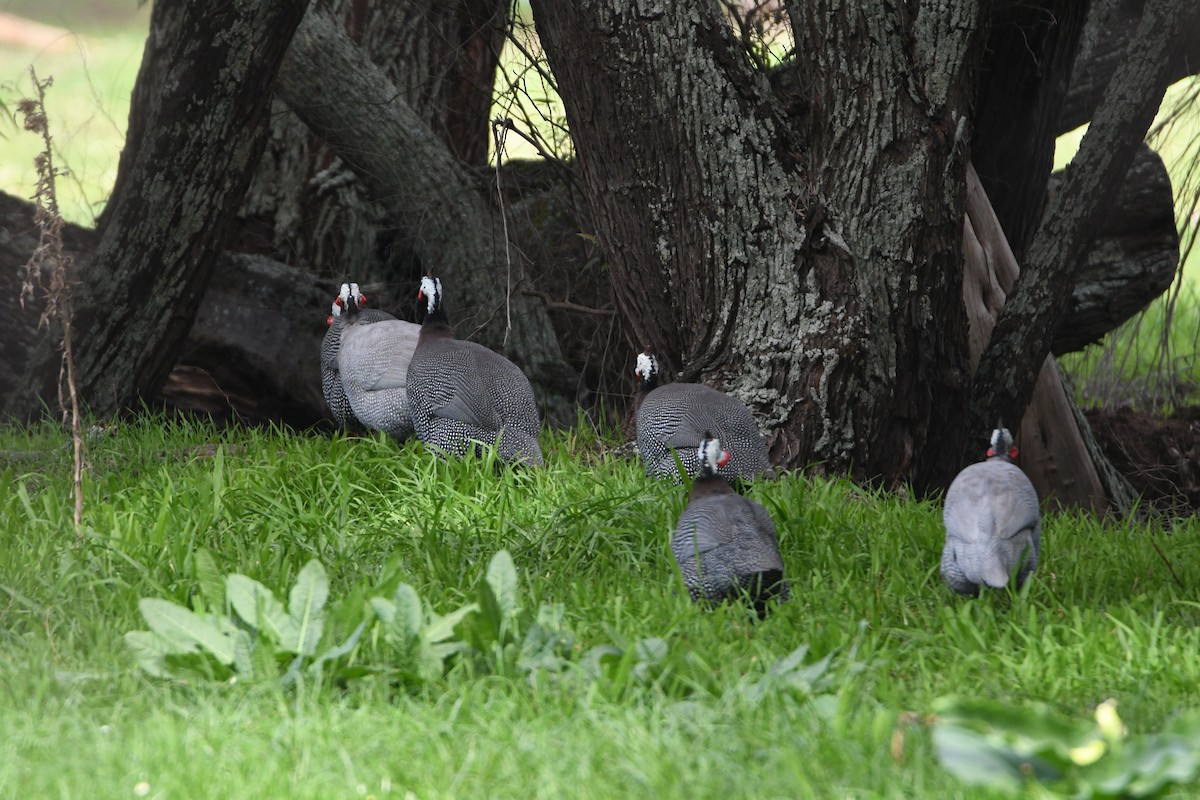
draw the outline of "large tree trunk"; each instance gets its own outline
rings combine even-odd
[[[745,399],[764,421],[775,461],[793,467],[819,461],[823,469],[894,482],[912,479],[920,489],[945,482],[953,460],[927,444],[935,424],[941,439],[962,441],[966,401],[966,319],[961,302],[960,257],[967,102],[982,43],[978,4],[969,1],[913,15],[903,3],[865,15],[851,2],[800,3],[790,9],[802,70],[811,80],[811,128],[798,131],[763,75],[750,69],[716,3],[658,5],[642,13],[616,1],[558,2],[534,1],[535,20],[561,87],[600,236],[609,256],[620,305],[634,344],[649,343],[676,377],[709,381]]]
[[[109,415],[156,391],[171,369],[189,329],[230,218],[242,196],[266,139],[267,105],[278,65],[308,4],[302,0],[265,0],[257,3],[207,5],[192,3],[157,2],[152,18],[149,50],[165,54],[165,64],[144,63],[138,79],[144,90],[136,93],[130,130],[113,194],[102,220],[101,236],[95,256],[78,273],[73,296],[75,375],[81,399],[96,415]],[[15,387],[9,387],[3,411],[17,417],[33,417],[57,396],[60,357],[54,344],[60,335],[56,329],[36,342]]]

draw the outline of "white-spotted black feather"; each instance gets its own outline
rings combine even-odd
[[[417,437],[423,442],[449,454],[462,455],[476,443],[496,444],[501,459],[540,466],[544,460],[538,441],[540,418],[531,384],[522,371],[505,357],[477,343],[457,339],[445,316],[440,280],[427,275],[422,281],[419,296],[427,301],[426,315],[408,372],[408,397]]]
[[[717,470],[727,462],[729,454],[722,451],[720,441],[707,432],[692,455],[700,468],[692,487],[688,504],[678,520],[671,542],[672,551],[692,599],[698,602],[715,602],[745,596],[751,601],[760,617],[765,615],[770,599],[787,600],[791,591],[784,578],[784,568],[773,521],[764,507],[755,501],[735,493]]]
[[[771,471],[766,445],[752,414],[745,404],[727,394],[702,384],[690,383],[671,383],[659,386],[659,364],[648,346],[637,358],[635,373],[639,381],[635,401],[636,436],[638,449],[648,476],[681,480],[672,451],[676,452],[686,472],[693,477],[698,474],[697,450],[705,431],[711,431],[732,453],[731,461],[719,469],[719,474],[732,479],[753,480]]]

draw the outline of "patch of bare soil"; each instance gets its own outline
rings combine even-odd
[[[1168,417],[1133,411],[1127,408],[1114,411],[1094,409],[1085,412],[1093,431],[1108,457],[1145,501],[1161,512],[1173,515],[1200,513],[1200,406],[1185,408]]]

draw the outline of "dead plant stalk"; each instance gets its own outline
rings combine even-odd
[[[45,305],[37,327],[49,327],[53,318],[58,317],[62,327],[63,368],[70,400],[70,417],[74,456],[74,523],[78,544],[82,539],[82,478],[84,454],[79,403],[75,379],[72,346],[70,269],[72,260],[65,250],[62,232],[64,224],[57,201],[56,178],[66,173],[54,166],[52,145],[45,105],[45,92],[53,83],[53,77],[41,81],[32,66],[29,71],[38,97],[21,99],[17,109],[24,115],[24,128],[41,136],[43,141],[42,151],[35,157],[38,179],[34,197],[36,205],[35,220],[40,232],[39,243],[25,267],[25,277],[21,293],[22,307],[27,298],[32,299],[36,288],[41,287],[45,293]],[[59,405],[65,418],[67,412],[62,395],[62,378],[59,382]]]

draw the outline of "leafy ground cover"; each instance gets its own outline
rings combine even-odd
[[[0,795],[40,797],[512,797],[745,796],[830,797],[1001,796],[1026,768],[1051,789],[1074,792],[1094,787],[1079,760],[1101,748],[1100,765],[1125,777],[1138,774],[1130,754],[1171,752],[1176,776],[1194,775],[1197,755],[1173,737],[1146,738],[1172,726],[1190,731],[1180,711],[1200,705],[1199,522],[1104,522],[1067,515],[1047,517],[1040,571],[1022,592],[964,600],[944,589],[936,572],[942,537],[939,505],[792,474],[750,490],[775,516],[794,597],[761,623],[736,604],[706,611],[691,604],[673,565],[667,537],[684,502],[684,489],[645,478],[637,462],[601,455],[607,443],[588,430],[545,435],[546,469],[518,472],[483,459],[444,463],[416,444],[208,426],[147,417],[119,425],[91,439],[81,542],[73,528],[69,446],[57,428],[0,429],[0,786]],[[245,658],[224,660],[176,641],[155,677],[129,633],[161,630],[168,605],[248,644]],[[1105,739],[1092,714],[1111,698],[1128,730],[1128,746]],[[309,639],[289,626],[302,619]]]

